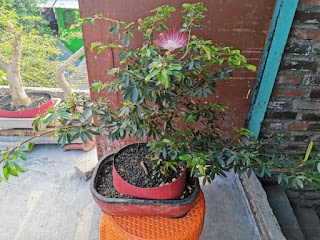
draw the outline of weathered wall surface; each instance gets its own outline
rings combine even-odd
[[[303,153],[311,139],[318,145],[320,144],[320,70],[319,66],[320,62],[320,0],[301,0],[298,7],[282,61],[278,74],[276,82],[266,114],[260,136],[267,133],[274,132],[286,132],[292,136],[289,142],[277,147],[291,153]]]
[[[204,20],[205,26],[204,30],[195,32],[196,35],[209,39],[220,45],[226,45],[241,49],[243,54],[247,57],[249,62],[259,66],[276,1],[276,0],[208,0],[203,2],[208,7],[207,18]],[[219,83],[218,89],[220,96],[213,99],[229,106],[229,114],[223,126],[230,131],[235,126],[242,126],[244,125],[257,75],[256,73],[241,70],[236,72],[233,79]],[[180,5],[185,1],[156,0],[158,1],[142,0],[120,0],[116,1],[106,0],[79,0],[80,9],[80,13],[82,17],[92,16],[98,13],[102,13],[106,16],[127,21],[133,21],[137,22],[137,18],[143,18],[148,15],[150,10],[160,5],[169,4],[177,7],[177,11],[181,10]],[[117,60],[112,51],[108,49],[98,56],[90,52],[90,44],[95,41],[106,42],[110,41],[112,37],[108,31],[108,23],[99,21],[94,26],[89,24],[83,28],[84,40],[88,70],[89,80],[91,84],[97,81],[112,81],[112,79],[106,75],[107,70],[117,65]],[[101,155],[121,147],[118,143],[110,143],[102,137],[99,141],[100,148],[99,153]],[[173,17],[168,24],[178,28],[183,20],[179,17]],[[122,96],[114,95],[107,96],[115,105],[120,102]],[[92,93],[92,98],[97,98],[100,94]],[[189,2],[199,2],[193,0]]]

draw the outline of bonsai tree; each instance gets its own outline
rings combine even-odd
[[[23,85],[39,87],[54,87],[58,84],[64,90],[65,98],[72,92],[70,84],[66,81],[64,73],[68,69],[72,68],[73,63],[84,54],[83,47],[63,63],[56,58],[62,53],[56,44],[58,38],[52,35],[49,27],[44,27],[45,22],[40,15],[36,15],[34,7],[30,6],[26,3],[5,0],[1,0],[0,13],[0,29],[4,34],[0,34],[0,68],[5,72],[6,78],[3,78],[4,74],[0,72],[3,83],[8,83],[12,97],[13,105],[18,106],[23,105],[28,106],[31,102],[24,89]],[[17,5],[18,9],[14,9],[11,4]],[[27,10],[32,11],[29,16]],[[26,10],[22,5],[27,6]]]
[[[107,134],[112,141],[129,137],[143,140],[150,136],[153,140],[148,144],[155,164],[153,176],[159,178],[181,168],[190,168],[191,175],[204,176],[204,181],[212,181],[216,175],[226,177],[225,172],[232,169],[239,174],[247,171],[249,175],[254,172],[260,176],[271,176],[272,171],[282,172],[279,176],[279,182],[284,181],[294,186],[303,187],[304,182],[319,187],[320,179],[319,158],[308,158],[296,167],[283,164],[284,155],[269,152],[267,143],[250,139],[250,132],[242,127],[236,131],[246,139],[246,145],[239,138],[223,139],[218,123],[227,111],[227,106],[208,100],[210,95],[217,94],[215,82],[232,77],[233,69],[246,68],[251,71],[256,70],[239,51],[230,47],[214,45],[211,40],[206,40],[193,34],[193,29],[202,27],[201,21],[206,10],[202,3],[191,4],[185,3],[182,11],[184,22],[180,28],[169,28],[164,21],[176,10],[171,6],[161,6],[151,11],[152,15],[138,21],[138,26],[130,22],[124,22],[104,17],[100,14],[92,18],[79,19],[78,26],[100,19],[113,23],[109,31],[116,34],[117,40],[109,45],[98,42],[91,44],[91,50],[99,53],[108,48],[117,49],[120,57],[120,66],[109,70],[108,74],[114,76],[114,81],[110,83],[96,82],[93,86],[93,91],[105,91],[109,93],[121,92],[123,99],[122,108],[112,108],[110,102],[103,98],[91,102],[76,93],[57,108],[49,110],[50,116],[44,121],[60,121],[64,123],[50,132],[63,144],[80,138],[85,142],[88,137],[92,141],[92,135]],[[20,158],[25,159],[24,145],[29,139],[22,141],[16,148],[2,152],[2,161],[5,161],[4,170],[5,179],[19,171],[14,160]],[[144,40],[139,48],[130,48],[130,40],[136,35],[140,35]],[[77,127],[72,126],[72,119],[79,119],[81,124]],[[35,130],[41,121],[40,115],[35,122]],[[34,145],[30,143],[28,149]]]
[[[12,94],[12,98],[13,104],[17,106],[24,105],[28,106],[30,104],[30,100],[26,93],[22,87],[22,84],[20,70],[20,66],[21,48],[23,36],[23,29],[19,24],[17,20],[17,14],[13,11],[9,11],[1,8],[0,15],[0,26],[3,31],[6,30],[7,32],[6,36],[12,36],[12,45],[13,51],[12,56],[12,60],[10,61],[2,55],[0,55],[0,65],[6,72],[9,80],[9,84],[10,90]]]

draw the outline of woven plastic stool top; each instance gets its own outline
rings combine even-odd
[[[100,240],[198,240],[201,233],[204,221],[205,211],[205,202],[203,192],[200,191],[194,206],[188,213],[186,216],[178,219],[165,218],[159,217],[137,217],[117,216],[113,216],[103,213],[102,214],[100,225]]]

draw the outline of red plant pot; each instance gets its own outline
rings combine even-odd
[[[50,99],[50,100],[43,104],[37,107],[24,110],[14,111],[9,111],[0,109],[0,117],[7,118],[33,118],[37,115],[40,114],[44,114],[48,109],[53,107],[54,106],[56,101],[54,99]],[[6,98],[5,96],[4,98]]]
[[[97,165],[94,172],[90,185],[90,189],[94,200],[99,206],[103,212],[110,215],[123,216],[150,216],[178,218],[183,216],[194,206],[195,202],[200,190],[200,187],[198,178],[194,178],[195,180],[195,189],[191,195],[181,200],[161,200],[139,199],[129,199],[109,198],[102,195],[97,192],[97,185],[99,177],[103,173],[102,168],[107,164],[112,164],[114,153],[102,158]]]
[[[119,174],[116,170],[114,162],[113,163],[113,184],[115,189],[119,192],[123,194],[146,199],[157,199],[161,200],[161,199],[165,200],[174,199],[178,198],[183,192],[185,187],[186,181],[186,171],[184,171],[182,175],[175,181],[164,186],[159,187],[147,188],[143,188],[134,186],[125,181]],[[127,147],[122,148],[119,152],[115,154],[114,159],[116,159],[117,155],[128,148],[137,145],[146,145],[146,143],[136,143],[125,146]]]

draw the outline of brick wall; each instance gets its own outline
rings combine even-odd
[[[286,132],[292,135],[289,142],[277,147],[289,153],[303,153],[305,150],[310,140],[314,140],[316,145],[320,146],[320,47],[320,0],[300,0],[293,24],[279,71],[263,124],[261,134],[267,134],[271,132]]]

